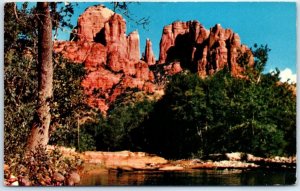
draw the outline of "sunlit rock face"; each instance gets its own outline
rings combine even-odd
[[[102,31],[103,33],[102,29],[104,28],[105,24],[109,22],[114,14],[114,12],[104,6],[99,5],[101,6],[94,6],[87,8],[83,14],[78,18],[77,25],[77,32],[78,40],[81,41],[85,41],[92,42],[96,40],[94,39],[100,38]]]
[[[104,113],[108,110],[110,105],[122,94],[128,89],[137,89],[149,94],[156,92],[161,92],[163,85],[156,83],[157,79],[176,74],[186,69],[197,72],[199,76],[203,78],[216,72],[227,66],[233,75],[238,77],[243,75],[244,68],[238,64],[238,58],[241,53],[245,53],[249,55],[250,65],[253,65],[253,57],[249,48],[241,43],[239,35],[230,29],[224,29],[218,24],[213,27],[209,30],[205,29],[201,23],[197,21],[191,21],[185,22],[177,21],[163,28],[160,44],[159,61],[155,60],[150,39],[146,39],[146,44],[142,59],[140,49],[140,37],[138,31],[134,31],[126,35],[126,22],[121,15],[114,12],[102,5],[98,5],[87,8],[83,14],[79,16],[77,25],[70,37],[70,41],[54,41],[54,51],[61,54],[66,58],[76,63],[84,63],[85,68],[87,73],[82,82],[82,86],[87,97],[86,101],[89,106],[98,108]],[[150,68],[159,67],[160,64],[164,64],[161,68],[163,72],[158,74]]]
[[[145,59],[144,57],[145,62],[149,65],[154,65],[156,63],[155,56],[152,49],[152,43],[149,38],[148,40],[147,38],[146,42],[145,53]]]
[[[110,104],[113,103],[118,96],[125,92],[126,88],[137,88],[152,94],[156,89],[154,82],[154,75],[147,66],[155,64],[154,56],[151,46],[146,45],[148,57],[147,62],[140,60],[140,38],[138,32],[134,31],[126,36],[126,22],[121,15],[115,13],[102,5],[87,8],[83,14],[78,19],[77,26],[70,38],[73,41],[58,41],[54,42],[54,51],[61,54],[66,58],[77,63],[84,63],[87,73],[82,83],[85,92],[88,96],[87,101],[88,105],[98,108],[104,113],[108,110]]]

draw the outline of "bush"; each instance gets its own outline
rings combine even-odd
[[[82,166],[82,162],[79,157],[75,156],[64,157],[61,152],[57,149],[52,150],[48,151],[45,148],[39,147],[35,153],[31,153],[22,155],[17,155],[6,164],[11,168],[5,171],[5,179],[9,178],[11,174],[17,175],[17,177],[21,185],[32,186],[44,186],[48,185],[55,186],[68,185],[68,179],[71,173],[73,173],[78,170]]]
[[[27,137],[29,133],[31,124],[34,115],[37,97],[37,72],[33,69],[36,65],[35,61],[28,60],[24,58],[20,55],[16,53],[10,60],[5,59],[5,66],[4,70],[5,74],[4,83],[4,88],[5,92],[4,99],[4,160],[6,161],[11,158],[17,153],[22,154],[25,148],[27,141]]]
[[[51,134],[49,143],[52,144],[71,147],[78,147],[77,140],[78,133],[77,130],[78,124],[79,122],[82,129],[81,123],[82,119],[88,116],[87,111],[91,109],[85,104],[85,96],[83,92],[83,88],[81,86],[81,82],[85,75],[85,70],[83,64],[75,64],[68,61],[64,59],[59,55],[55,55],[54,60],[53,94],[53,99],[51,107],[51,113],[52,117],[51,124]]]
[[[137,92],[132,94],[122,95],[111,107],[105,116],[100,115],[96,122],[86,124],[87,133],[94,137],[95,142],[97,150],[113,151],[122,150],[130,150],[135,151],[143,149],[144,139],[145,135],[144,134],[143,124],[145,120],[149,118],[149,115],[153,108],[154,102],[149,100],[145,95],[141,95],[141,92]]]

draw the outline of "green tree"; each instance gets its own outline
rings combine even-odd
[[[24,147],[29,131],[28,127],[32,126],[34,111],[37,104],[38,86],[37,59],[36,53],[37,49],[36,45],[37,41],[37,29],[36,31],[37,22],[35,18],[36,11],[35,6],[28,10],[28,3],[23,3],[20,9],[17,8],[15,3],[5,3],[5,15],[4,19],[5,31],[5,40],[4,69],[5,77],[4,81],[5,95],[4,99],[5,109],[4,115],[6,116],[4,121],[5,125],[5,157],[9,158],[11,151],[19,150],[21,154],[25,150]],[[72,79],[72,75],[62,71],[62,66],[58,66],[61,70],[56,72],[54,70],[54,77],[59,76],[62,78],[68,79],[70,81],[60,81],[54,84],[74,82]],[[59,99],[63,89],[58,89],[54,88],[56,96],[53,98]],[[61,111],[55,111],[58,113],[66,113],[66,109],[62,107],[58,107]],[[59,61],[59,64],[65,65],[66,61]],[[71,87],[80,86],[77,78],[77,83]],[[84,68],[80,65],[76,65],[80,68],[82,72]],[[76,101],[72,100],[73,107]],[[73,97],[79,96],[77,92]],[[74,74],[73,79],[76,78],[76,74]],[[70,63],[67,67],[71,68]],[[50,99],[52,106],[53,100]],[[81,71],[80,75],[84,75]],[[68,97],[73,96],[69,94]],[[68,99],[73,99],[72,97]]]
[[[84,142],[88,141],[91,146],[90,148],[94,148],[92,143],[92,137],[89,137],[86,133],[84,123],[95,121],[96,116],[96,111],[94,111],[85,104],[86,97],[81,86],[81,82],[85,75],[85,70],[83,64],[73,63],[68,61],[64,59],[59,55],[55,55],[54,61],[53,94],[53,99],[51,107],[51,113],[52,117],[51,128],[50,135],[51,133],[50,142],[48,143],[52,144],[66,146],[71,147],[75,147],[80,150],[85,150],[79,146],[89,145]]]
[[[268,55],[271,50],[272,49],[268,48],[268,45],[260,45],[260,47],[259,48],[257,44],[254,44],[254,49],[251,49],[252,52],[255,59],[254,60],[254,75],[256,78],[256,82],[258,83],[260,81],[261,77],[261,75],[264,71],[265,67],[267,63],[268,57]]]
[[[268,53],[272,50],[267,46],[269,45],[260,45],[260,47],[259,48],[257,44],[254,44],[254,49],[251,49],[252,52],[254,57],[255,57],[254,64],[254,68],[260,73],[262,73],[264,70],[267,63],[268,57]]]
[[[52,92],[52,79],[53,73],[52,68],[52,30],[60,26],[67,26],[65,19],[71,15],[65,17],[61,16],[63,11],[65,14],[73,12],[72,6],[66,6],[59,11],[56,11],[56,7],[57,3],[47,3],[49,2],[42,3],[38,2],[36,7],[29,9],[27,7],[29,3],[24,3],[21,10],[19,11],[15,3],[6,3],[7,8],[5,16],[5,48],[7,52],[5,55],[6,66],[11,63],[12,56],[17,50],[21,55],[26,55],[30,59],[36,59],[36,55],[38,51],[38,71],[39,76],[38,81],[38,86],[39,90],[38,97],[37,112],[35,116],[31,134],[28,140],[28,146],[29,150],[34,150],[38,143],[43,145],[47,144],[49,138],[48,131],[50,123],[50,104]],[[15,40],[14,43],[9,44],[10,40]],[[52,23],[55,23],[54,27],[52,29]],[[50,12],[50,8],[52,8],[51,14]],[[38,48],[36,45],[38,42]]]
[[[6,162],[11,159],[18,153],[22,153],[24,150],[30,128],[28,128],[31,124],[34,115],[37,97],[37,71],[33,69],[36,65],[36,61],[24,58],[21,53],[17,51],[12,51],[16,53],[16,54],[11,55],[11,58],[5,57],[4,78],[4,157]],[[9,54],[11,52],[5,52]]]
[[[27,3],[24,3],[22,9],[18,10],[15,3],[6,3],[4,9],[5,14],[4,17],[4,74],[4,95],[4,158],[6,162],[14,158],[17,153],[21,153],[24,151],[30,124],[33,119],[37,97],[37,71],[34,69],[37,63],[31,49],[25,47],[30,46],[35,47],[35,34],[31,27],[32,21],[28,14],[30,11],[27,10]],[[29,25],[25,25],[26,22]]]
[[[97,147],[102,149],[109,150],[141,150],[143,142],[143,123],[148,117],[153,108],[153,102],[149,100],[143,98],[139,101],[135,102],[130,101],[126,102],[119,102],[115,103],[113,107],[109,110],[105,119],[98,125],[97,132]],[[129,100],[125,96],[122,100]]]
[[[66,183],[59,183],[47,180],[40,176],[40,173],[51,178],[54,172],[60,172],[67,178],[70,172],[76,170],[78,159],[68,161],[57,152],[48,153],[39,144],[34,148],[35,152],[25,154],[27,138],[30,133],[30,126],[32,126],[32,122],[37,121],[34,117],[38,98],[38,72],[37,68],[38,64],[37,55],[37,32],[36,27],[37,21],[35,18],[36,12],[36,8],[28,9],[25,2],[22,7],[19,11],[15,3],[7,3],[5,6],[5,43],[4,66],[5,77],[4,82],[5,86],[4,109],[4,113],[5,117],[4,122],[5,127],[4,136],[4,162],[9,165],[10,169],[5,172],[5,179],[12,173],[18,176],[19,179],[28,178],[32,185],[45,185],[46,180],[48,185],[57,185]],[[49,53],[52,55],[52,51]]]
[[[210,119],[210,115],[209,110],[206,110],[206,82],[202,80],[195,74],[180,74],[172,77],[171,80],[167,86],[164,97],[156,103],[153,111],[150,116],[150,119],[145,122],[146,149],[150,152],[155,152],[160,155],[172,158],[180,158],[189,156],[191,153],[196,152],[202,147],[207,127],[207,123]]]
[[[269,74],[261,74],[261,79],[258,83],[254,83],[249,79],[242,79],[231,77],[230,72],[225,69],[205,79],[201,79],[194,74],[184,73],[173,76],[166,88],[164,97],[156,104],[150,118],[146,123],[146,150],[156,153],[169,158],[182,158],[194,156],[201,156],[212,153],[236,152],[236,151],[252,153],[260,156],[281,155],[295,155],[296,105],[295,97],[290,89],[286,84],[279,84],[279,73]]]

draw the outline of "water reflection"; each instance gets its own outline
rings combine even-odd
[[[284,171],[260,170],[194,170],[179,172],[146,171],[124,172],[101,170],[94,170],[82,177],[81,185],[86,186],[109,185],[181,185],[191,186],[208,185],[288,185],[295,184],[296,178],[296,172],[289,170]]]

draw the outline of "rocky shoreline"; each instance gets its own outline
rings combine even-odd
[[[141,170],[176,171],[180,171],[194,169],[243,169],[266,168],[285,168],[296,169],[296,157],[280,157],[266,158],[256,157],[250,154],[236,153],[229,153],[225,154],[225,158],[222,158],[222,160],[210,160],[212,159],[204,160],[198,159],[176,160],[167,160],[161,157],[141,152],[119,151],[121,152],[97,152],[89,151],[81,154],[81,156],[86,163],[93,164],[98,164],[104,168],[109,170],[130,171]]]
[[[63,155],[67,157],[76,155],[81,158],[84,162],[83,168],[79,170],[78,174],[74,172],[74,176],[76,179],[76,183],[80,183],[80,179],[79,175],[83,177],[87,174],[91,173],[95,170],[101,170],[105,172],[116,171],[118,172],[129,171],[185,171],[197,169],[218,169],[222,170],[235,169],[241,169],[241,170],[265,168],[270,169],[289,169],[296,170],[296,157],[283,157],[263,158],[254,156],[250,154],[238,153],[240,152],[232,153],[220,154],[208,156],[208,158],[200,159],[167,160],[165,158],[143,152],[135,152],[125,151],[113,152],[87,151],[82,153],[78,153],[73,149],[62,147],[54,147],[59,149]],[[10,177],[4,180],[5,185],[10,186],[17,186],[22,185],[26,186],[23,182],[11,173]],[[51,146],[48,146],[49,151],[50,150],[55,148]],[[4,165],[4,170],[10,168],[6,165]],[[68,178],[74,178],[72,176]]]

